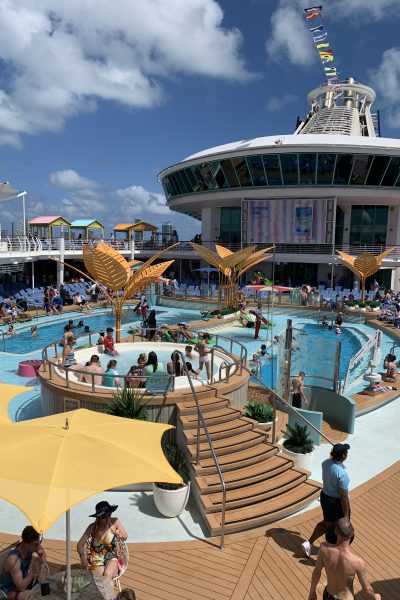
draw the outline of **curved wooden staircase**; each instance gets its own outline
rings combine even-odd
[[[240,409],[231,405],[230,399],[225,396],[218,396],[215,388],[209,387],[198,393],[199,402],[226,485],[226,499],[225,532],[230,533],[241,531],[264,525],[288,516],[302,509],[319,496],[321,485],[309,479],[309,473],[294,467],[293,461],[280,454],[277,446],[269,442],[270,432],[265,432],[257,428],[255,422],[245,417]],[[199,464],[195,464],[196,455],[197,409],[193,397],[189,395],[178,404],[180,431],[192,470],[192,492],[196,500],[210,534],[217,535],[221,534],[222,502],[222,485],[203,428],[200,429],[200,441]]]

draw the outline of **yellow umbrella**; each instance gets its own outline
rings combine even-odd
[[[165,457],[161,447],[161,436],[171,426],[117,417],[83,409],[27,421],[0,425],[0,497],[18,507],[38,532],[45,532],[62,514],[67,513],[67,570],[70,574],[69,549],[69,509],[83,500],[106,489],[133,483],[157,481],[175,483],[181,483],[182,479],[171,467]]]
[[[12,423],[8,413],[8,405],[12,399],[21,394],[28,391],[34,388],[28,387],[8,384],[4,383],[0,383],[0,424]]]

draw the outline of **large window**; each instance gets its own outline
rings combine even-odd
[[[219,160],[213,160],[177,170],[164,177],[162,181],[167,197],[209,191],[239,188],[244,188],[310,185],[325,186],[345,186],[364,187],[368,186],[383,187],[400,187],[400,156],[390,156],[366,154],[324,153],[273,153],[267,154],[236,156]]]
[[[388,206],[353,206],[351,216],[350,239],[350,244],[357,245],[386,245],[386,238],[388,215]]]
[[[222,242],[240,242],[241,236],[241,208],[239,207],[227,208],[221,208],[220,223],[220,238]]]

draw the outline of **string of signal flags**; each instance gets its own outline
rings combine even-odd
[[[337,70],[333,63],[334,61],[334,55],[328,40],[328,34],[322,23],[323,15],[323,9],[322,5],[318,5],[303,9],[305,14],[307,25],[313,37],[313,40],[320,58],[329,84],[331,85],[335,85],[339,83],[339,79]]]

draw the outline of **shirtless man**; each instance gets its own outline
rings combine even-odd
[[[88,383],[92,383],[92,373],[94,385],[101,385],[103,377],[104,371],[103,367],[101,365],[100,360],[98,355],[92,355],[90,359],[90,364],[83,369],[84,373],[80,373],[78,377],[79,381]]]
[[[352,525],[346,518],[342,518],[337,521],[335,528],[335,532],[337,536],[337,544],[334,545],[326,542],[322,543],[320,547],[315,568],[312,575],[310,591],[308,600],[317,600],[317,596],[316,589],[321,576],[322,569],[325,568],[327,579],[327,584],[324,590],[323,596],[323,600],[353,600],[353,581],[356,574],[362,587],[362,590],[368,600],[381,600],[381,594],[375,593],[367,579],[364,561],[358,556],[351,552],[349,544],[354,532]]]
[[[201,373],[205,365],[206,368],[207,380],[211,381],[211,354],[212,350],[207,345],[212,336],[208,333],[204,333],[201,340],[196,343],[194,350],[198,352],[199,356],[199,369],[196,371],[197,375]]]
[[[302,371],[300,371],[299,375],[292,380],[292,386],[293,390],[292,395],[292,406],[295,408],[302,408],[302,401],[306,401],[303,384],[304,383],[305,373]]]

